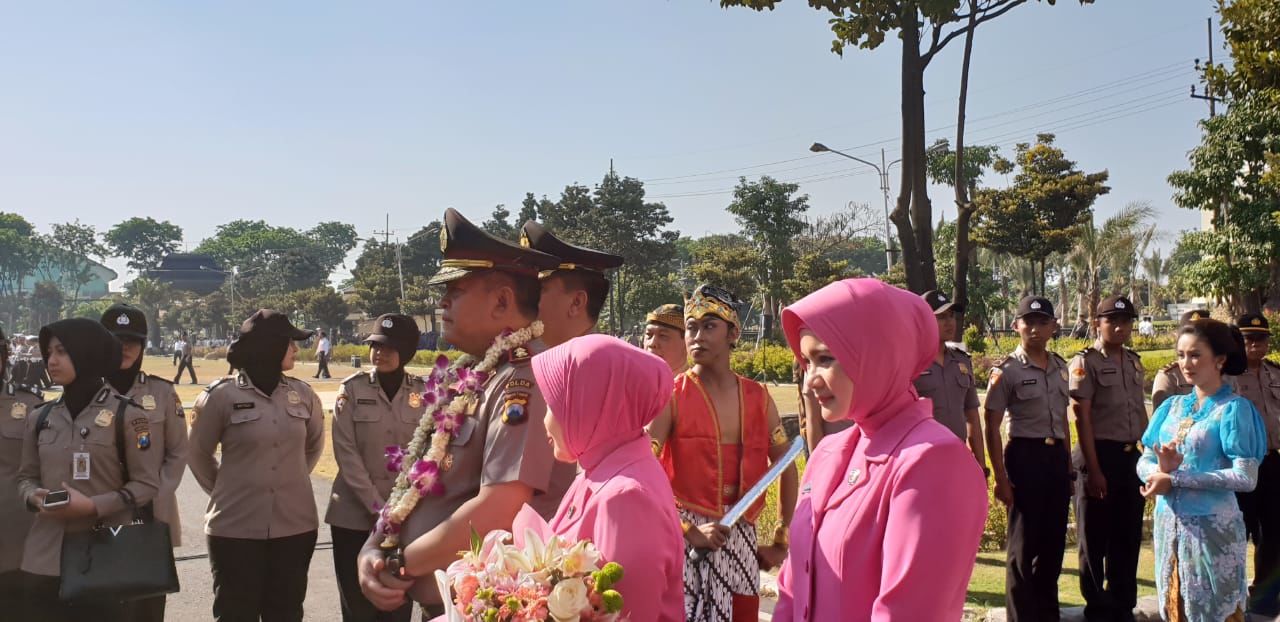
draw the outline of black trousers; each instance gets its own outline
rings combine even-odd
[[[1255,571],[1251,587],[1250,609],[1257,613],[1274,616],[1280,615],[1280,452],[1268,451],[1259,468],[1258,483],[1254,491],[1236,494],[1243,514],[1248,537],[1255,543],[1254,559]]]
[[[1081,593],[1085,600],[1084,618],[1091,622],[1132,622],[1137,599],[1137,570],[1142,537],[1142,523],[1146,500],[1141,493],[1136,467],[1140,454],[1135,444],[1101,440],[1094,443],[1100,470],[1107,483],[1106,497],[1102,499],[1088,497],[1085,491],[1086,472],[1083,464],[1077,464],[1080,474],[1076,483],[1075,502],[1079,547]]]
[[[0,615],[4,612],[22,612],[25,603],[24,590],[26,579],[26,574],[18,570],[0,573]]]
[[[28,574],[24,573],[25,603],[17,619],[26,622],[135,622],[134,603],[96,603],[92,605],[75,606],[62,602],[59,597],[60,578]]]
[[[318,368],[315,378],[329,378],[331,377],[328,365],[330,356],[326,353],[321,353],[317,355]]]
[[[357,557],[369,535],[367,531],[347,529],[335,526],[331,526],[335,575],[338,583],[343,622],[409,622],[412,612],[412,604],[408,603],[394,612],[382,612],[375,608],[364,595],[358,584]]]
[[[219,622],[299,622],[303,619],[303,602],[306,596],[309,568],[317,537],[316,530],[293,536],[261,540],[208,536],[208,547],[214,587],[213,618]]]
[[[1012,438],[1005,447],[1005,464],[1013,490],[1014,502],[1009,511],[1006,581],[1006,596],[1009,622],[1056,622],[1059,618],[1058,581],[1062,568],[1071,491],[1070,469],[1065,445],[1061,440],[1049,446],[1044,439]]]
[[[197,382],[196,376],[194,371],[192,358],[187,357],[183,357],[180,362],[177,372],[174,379],[174,384],[179,384],[180,379],[184,370],[188,371],[192,384],[196,384]]]

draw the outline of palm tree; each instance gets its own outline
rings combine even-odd
[[[1146,277],[1148,305],[1154,308],[1160,308],[1160,301],[1158,297],[1159,288],[1168,268],[1168,262],[1161,255],[1159,248],[1142,260],[1142,267]]]
[[[1081,226],[1076,245],[1069,254],[1069,262],[1079,276],[1077,281],[1081,313],[1086,314],[1091,318],[1101,297],[1103,270],[1110,272],[1109,286],[1117,291],[1130,287],[1139,247],[1145,248],[1154,234],[1154,226],[1143,226],[1154,217],[1154,211],[1148,202],[1134,202],[1128,204],[1097,228],[1091,221]]]

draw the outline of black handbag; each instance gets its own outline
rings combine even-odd
[[[129,601],[178,592],[180,588],[174,559],[169,526],[153,519],[150,504],[140,509],[129,491],[122,487],[121,491],[133,512],[133,522],[111,528],[100,523],[87,531],[64,534],[61,552],[61,580],[58,598],[65,602],[83,604]],[[124,445],[123,417],[129,402],[122,401],[115,417],[116,444],[124,481],[129,481]]]

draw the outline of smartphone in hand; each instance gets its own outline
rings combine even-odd
[[[45,497],[42,505],[44,509],[55,509],[68,505],[70,500],[68,491],[64,489],[50,490]]]

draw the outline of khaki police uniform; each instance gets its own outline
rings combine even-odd
[[[371,621],[407,621],[411,617],[412,607],[407,605],[393,613],[379,613],[360,592],[356,570],[358,554],[378,519],[376,510],[385,505],[397,475],[386,468],[386,448],[390,446],[407,446],[426,408],[422,398],[425,387],[423,379],[408,373],[393,398],[388,399],[378,380],[377,369],[354,374],[344,379],[335,402],[332,432],[333,452],[339,468],[324,521],[330,525],[334,544],[335,573],[338,579],[344,622]]]
[[[1251,611],[1268,616],[1280,616],[1280,365],[1264,358],[1258,367],[1247,369],[1242,375],[1231,377],[1235,391],[1252,402],[1264,422],[1268,440],[1268,450],[1259,467],[1257,485],[1253,491],[1237,494],[1248,535],[1254,542],[1254,576],[1251,585]],[[1235,323],[1247,338],[1269,334],[1269,322],[1262,314],[1250,313],[1237,318]]]
[[[464,503],[478,494],[481,487],[511,482],[521,482],[536,491],[531,506],[547,519],[553,516],[564,494],[576,476],[576,465],[556,461],[547,439],[543,421],[546,411],[546,404],[535,382],[529,359],[546,349],[542,341],[535,339],[523,347],[515,349],[507,361],[497,367],[485,386],[475,413],[469,416],[450,442],[450,449],[441,481],[445,489],[444,496],[426,498],[418,504],[402,526],[401,540],[405,545],[434,528],[450,516]],[[419,603],[438,603],[440,598],[433,578],[426,577],[415,584],[409,595]]]
[[[1167,399],[1171,397],[1190,394],[1194,390],[1194,386],[1184,377],[1176,360],[1166,365],[1155,375],[1151,397],[1153,408],[1157,408]]]
[[[967,443],[968,437],[966,411],[976,410],[979,406],[970,356],[960,349],[948,347],[944,355],[943,365],[939,365],[936,360],[913,381],[917,391],[923,397],[929,398],[932,402],[934,418]]]
[[[269,396],[254,386],[242,371],[235,376],[219,380],[202,392],[195,403],[190,434],[190,471],[210,497],[205,530],[207,535],[243,539],[275,539],[314,531],[319,527],[310,476],[324,448],[324,413],[318,396],[306,382],[283,375],[278,386]],[[221,446],[221,461],[214,454]]]
[[[1089,403],[1094,449],[1100,471],[1107,483],[1106,497],[1099,499],[1088,496],[1085,486],[1088,472],[1082,450],[1078,447],[1073,453],[1073,462],[1080,475],[1077,479],[1075,492],[1082,594],[1086,602],[1086,616],[1090,619],[1125,619],[1137,604],[1137,566],[1142,537],[1142,522],[1145,503],[1136,469],[1141,452],[1139,443],[1148,421],[1144,398],[1144,373],[1140,354],[1125,347],[1107,357],[1101,338],[1090,347],[1076,354],[1070,361],[1070,395],[1074,400]]]
[[[169,525],[173,547],[181,546],[181,530],[180,517],[176,497],[176,491],[187,468],[188,431],[183,406],[171,381],[151,374],[140,373],[126,396],[139,405],[147,413],[150,426],[152,447],[163,451],[159,477],[159,490],[153,502],[154,518]]]
[[[128,490],[139,507],[150,503],[158,492],[161,453],[150,448],[148,414],[109,387],[104,387],[74,419],[61,399],[53,404],[42,428],[37,429],[41,407],[27,416],[18,486],[19,498],[26,500],[37,488],[56,489],[64,482],[92,499],[98,516],[65,522],[36,513],[24,550],[21,569],[31,574],[52,577],[60,576],[60,557],[64,533],[86,531],[99,522],[108,527],[133,522],[133,512],[120,490]],[[124,481],[116,443],[115,417],[123,417],[127,447],[123,448],[130,481]]]
[[[19,572],[25,543],[34,515],[25,508],[18,489],[18,475],[21,463],[27,419],[37,417],[37,405],[43,402],[39,392],[14,384],[0,381],[0,611],[15,611],[21,606],[22,586]]]
[[[1020,346],[992,369],[985,405],[985,409],[1007,413],[1009,439],[1004,449],[1005,467],[1013,488],[1014,504],[1009,508],[1006,593],[1011,621],[1058,619],[1058,583],[1064,551],[1071,488],[1069,462],[1066,446],[1069,435],[1067,419],[1069,380],[1067,362],[1056,354],[1049,351],[1047,369],[1036,366]]]

